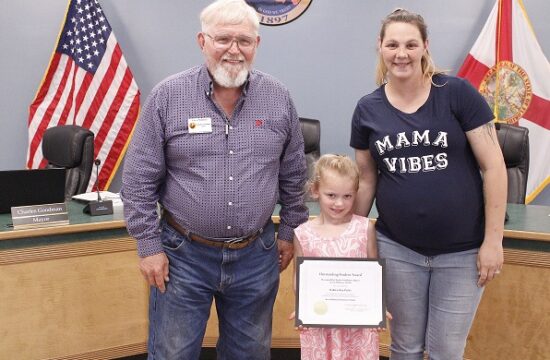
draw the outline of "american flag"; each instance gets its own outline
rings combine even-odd
[[[28,125],[29,146],[27,161],[27,168],[40,168],[45,166],[47,162],[42,155],[41,144],[44,131],[49,127],[68,124],[75,124],[91,130],[95,135],[94,157],[101,160],[98,183],[100,189],[108,188],[124,154],[138,116],[140,99],[140,92],[110,25],[97,0],[70,0],[62,29],[49,65],[35,98],[30,106]],[[96,175],[94,170],[88,188],[89,192],[96,179]]]

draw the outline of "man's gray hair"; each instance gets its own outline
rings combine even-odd
[[[210,27],[218,24],[225,25],[229,24],[234,25],[240,24],[247,21],[253,28],[256,36],[258,34],[259,26],[259,19],[256,11],[243,0],[217,0],[205,8],[200,15],[201,26],[203,32],[208,32]]]

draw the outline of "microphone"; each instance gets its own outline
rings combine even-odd
[[[95,185],[97,193],[97,202],[101,202],[102,200],[100,195],[99,184],[99,167],[101,163],[101,161],[99,158],[95,160],[94,163],[96,166],[96,174]]]
[[[96,175],[95,184],[97,195],[97,200],[89,202],[84,208],[83,212],[92,215],[90,216],[103,215],[108,215],[113,214],[113,204],[112,200],[108,200],[104,201],[101,198],[99,187],[99,167],[101,163],[101,159],[95,159],[94,163],[96,167]]]

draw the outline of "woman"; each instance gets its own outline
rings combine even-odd
[[[359,101],[353,115],[351,142],[361,174],[357,211],[359,215],[367,215],[375,197],[379,216],[376,226],[380,258],[386,258],[387,307],[393,318],[391,326],[391,359],[421,359],[425,350],[431,359],[462,359],[467,336],[485,285],[500,273],[503,263],[502,237],[506,203],[506,170],[495,132],[491,109],[477,91],[464,80],[444,75],[434,67],[428,50],[427,27],[421,16],[399,8],[385,18],[382,24],[378,42],[379,58],[377,77],[379,88]]]

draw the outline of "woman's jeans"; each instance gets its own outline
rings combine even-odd
[[[431,360],[462,360],[467,337],[484,288],[477,287],[478,276],[477,263],[478,249],[434,256],[424,256],[393,241],[377,231],[379,257],[386,259],[386,273],[387,307],[393,318],[391,322],[391,360],[421,360],[425,349]]]
[[[179,233],[167,224],[163,223],[161,237],[165,252],[169,260],[169,279],[164,295],[156,288],[151,288],[149,311],[149,339],[148,343],[149,359],[162,360],[198,360],[213,298],[215,299],[219,323],[219,337],[217,345],[217,359],[269,359],[270,355],[273,305],[277,293],[279,280],[278,252],[274,231],[274,225],[270,221],[259,238],[245,248],[236,250],[216,248],[194,242]]]

